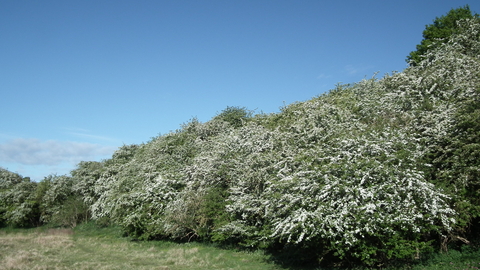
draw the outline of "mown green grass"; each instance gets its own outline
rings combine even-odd
[[[91,223],[81,225],[74,229],[50,228],[46,227],[31,229],[0,229],[0,270],[7,269],[108,269],[234,269],[259,269],[263,270],[284,269],[305,269],[298,266],[292,265],[283,267],[272,262],[271,256],[261,251],[252,252],[224,249],[207,244],[195,243],[177,243],[165,241],[135,241],[121,236],[121,231],[115,227],[99,227]],[[438,270],[447,269],[480,269],[480,253],[478,249],[467,247],[461,251],[451,250],[445,254],[433,254],[425,260],[414,264],[385,268],[386,269]],[[357,267],[353,269],[367,269],[362,267]],[[311,267],[307,269],[325,269]]]

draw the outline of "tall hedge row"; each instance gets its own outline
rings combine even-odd
[[[466,244],[472,231],[480,229],[480,182],[478,178],[480,169],[480,19],[459,20],[459,31],[442,44],[428,52],[423,61],[400,72],[347,85],[339,85],[329,92],[309,100],[282,107],[280,113],[255,115],[245,108],[229,107],[211,120],[203,124],[194,118],[176,131],[156,137],[141,145],[125,145],[119,148],[110,159],[99,162],[81,162],[70,176],[54,176],[36,184],[2,169],[0,179],[0,223],[24,225],[34,220],[60,222],[64,213],[80,213],[70,224],[86,219],[105,220],[122,226],[127,235],[143,239],[201,240],[276,251],[285,250],[303,254],[304,259],[376,265],[395,260],[412,260],[436,248],[447,249],[450,241],[461,239]]]

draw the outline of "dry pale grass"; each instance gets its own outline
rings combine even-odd
[[[77,236],[73,237],[73,231],[68,229],[51,229],[43,232],[38,231],[7,233],[0,231],[0,270],[17,270],[32,269],[36,270],[47,269],[74,269],[85,270],[89,269],[100,270],[123,269],[161,269],[166,270],[189,269],[273,269],[272,265],[253,259],[250,255],[195,245],[176,245],[164,246],[146,242],[129,242],[124,239]]]
[[[88,253],[77,253],[77,257],[81,258],[81,263],[76,263],[75,266],[78,269],[167,269],[171,270],[176,269],[213,269],[208,266],[212,264],[208,262],[208,256],[199,253],[198,247],[186,248],[173,248],[161,249],[154,247],[148,247],[142,244],[128,242],[114,243],[106,243],[92,242],[87,239],[78,239],[77,243],[77,249],[85,251],[89,251],[96,250],[95,254]],[[115,265],[110,265],[102,264],[102,260],[115,261]]]
[[[47,256],[47,254],[55,254],[60,251],[65,250],[73,246],[73,241],[71,235],[74,233],[70,230],[63,229],[55,230],[52,229],[45,232],[15,233],[4,233],[0,234],[0,270],[7,269],[51,269],[50,266],[57,261],[56,258]]]

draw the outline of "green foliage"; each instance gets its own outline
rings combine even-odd
[[[40,219],[42,223],[48,223],[60,226],[70,227],[74,227],[79,223],[88,220],[89,214],[89,210],[81,195],[74,190],[75,182],[74,177],[51,175],[46,177],[38,184],[36,192],[40,211]]]
[[[458,25],[458,21],[462,19],[467,19],[478,18],[478,14],[472,14],[472,13],[468,5],[455,9],[450,10],[446,15],[436,18],[433,22],[433,24],[427,25],[425,30],[423,32],[423,39],[420,44],[416,46],[417,51],[412,51],[407,58],[407,62],[414,66],[421,62],[425,58],[425,54],[429,51],[437,47],[442,43],[445,43],[449,37],[458,32],[459,28]]]
[[[480,217],[480,124],[480,89],[477,88],[472,90],[472,98],[468,99],[461,103],[459,110],[453,115],[454,123],[449,131],[448,136],[442,141],[429,153],[429,157],[433,166],[430,172],[431,178],[440,184],[450,188],[452,193],[457,195],[457,201],[456,206],[462,214],[462,221],[460,229],[470,224],[473,226],[469,230],[478,230],[480,227],[476,224],[471,222],[472,218]],[[473,76],[472,80],[478,79],[480,72]]]
[[[103,174],[95,183],[93,189],[98,197],[91,207],[94,218],[110,218],[118,224],[122,225],[127,233],[143,239],[161,238],[170,235],[177,235],[176,230],[182,226],[167,224],[166,213],[167,206],[177,198],[179,193],[186,187],[186,173],[183,168],[191,163],[198,152],[199,147],[208,142],[211,137],[218,133],[227,129],[225,122],[219,121],[204,125],[193,119],[192,121],[183,125],[181,130],[156,138],[147,144],[136,146],[135,151],[130,153],[128,161],[123,158],[117,160],[120,155],[114,154],[113,159],[105,161]],[[191,200],[189,205],[195,206],[194,200]],[[185,219],[175,219],[180,221],[185,223]],[[120,150],[125,153],[125,148]]]
[[[228,216],[225,210],[227,193],[223,188],[213,188],[209,190],[183,192],[179,193],[176,199],[167,207],[165,219],[166,223],[166,234],[173,238],[186,240],[197,239],[209,241],[209,240],[222,242],[225,238],[221,235],[217,234],[215,230],[228,223]]]
[[[16,173],[11,172],[5,169],[0,167],[0,190],[5,190],[10,188],[16,184],[20,183],[25,180],[24,179],[23,177]]]
[[[478,247],[466,246],[461,246],[463,247],[457,250],[451,250],[447,253],[433,253],[429,254],[422,259],[418,264],[413,265],[410,269],[417,270],[439,270],[462,269],[476,269],[480,268],[480,252]]]
[[[94,189],[96,182],[100,179],[102,175],[105,171],[105,162],[83,161],[78,164],[76,169],[71,172],[72,180],[74,184],[72,187],[73,191],[81,197],[84,201],[86,205],[91,206],[99,197],[97,193]]]
[[[228,123],[232,126],[236,128],[238,128],[247,123],[252,116],[253,112],[244,107],[230,106],[226,108],[216,116],[215,115],[214,120],[218,120],[227,122]]]
[[[62,206],[58,207],[58,211],[52,217],[50,223],[64,227],[68,227],[75,228],[79,224],[88,221],[89,217],[89,209],[80,196],[75,196],[73,195],[64,200]]]
[[[35,226],[39,224],[39,204],[35,194],[36,186],[37,186],[35,182],[31,182],[28,177],[24,178],[18,174],[10,172],[6,169],[0,168],[0,226],[27,227]]]

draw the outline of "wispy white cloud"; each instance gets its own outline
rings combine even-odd
[[[104,146],[97,144],[79,142],[65,141],[55,141],[53,140],[43,141],[31,138],[27,139],[23,138],[16,138],[0,144],[0,162],[21,164],[26,165],[41,165],[54,166],[63,163],[68,163],[75,164],[84,160],[95,160],[112,154],[116,148],[109,146]]]
[[[359,74],[363,76],[366,76],[373,75],[374,71],[373,70],[372,71],[373,67],[372,65],[346,65],[344,68],[345,72],[350,75],[357,75]],[[360,74],[360,73],[362,73],[364,74]]]
[[[360,73],[364,73],[369,71],[372,67],[373,66],[362,66],[346,65],[344,68],[345,72],[350,75],[356,75]],[[361,74],[365,76],[368,74]]]
[[[359,71],[360,70],[352,65],[347,65],[346,67],[345,65],[345,70],[348,74],[352,75],[358,73]]]
[[[77,137],[85,139],[100,141],[105,141],[119,143],[119,140],[114,138],[92,134],[92,132],[86,129],[80,128],[64,128],[67,134]]]
[[[317,79],[324,79],[332,77],[330,76],[332,75],[327,75],[323,73],[321,75],[320,73],[317,77]]]
[[[117,142],[118,140],[116,139],[104,136],[95,135],[86,133],[76,132],[69,132],[68,134],[76,136],[82,138],[84,138],[96,140],[113,142]]]

